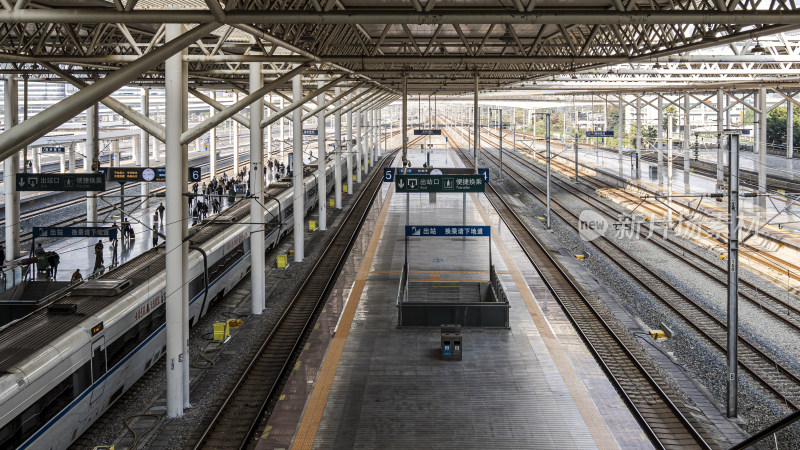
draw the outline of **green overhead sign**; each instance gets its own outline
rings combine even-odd
[[[397,175],[395,178],[396,187],[398,192],[484,192],[484,187],[485,177],[481,174],[462,174],[460,175]]]

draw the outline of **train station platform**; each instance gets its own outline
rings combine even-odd
[[[258,440],[256,449],[312,448],[652,448],[651,443],[568,322],[549,320],[554,301],[543,283],[483,194],[398,194],[391,183],[386,183],[335,286]],[[509,328],[463,328],[463,361],[441,360],[440,327],[398,327],[397,295],[403,264],[407,198],[411,225],[461,225],[466,207],[466,225],[492,226],[491,249],[494,265],[510,302]],[[409,281],[431,281],[439,283],[471,283],[489,280],[489,245],[483,236],[409,240]],[[430,161],[437,167],[455,167],[455,155],[449,151],[434,151]],[[425,152],[408,151],[413,167],[423,166]]]

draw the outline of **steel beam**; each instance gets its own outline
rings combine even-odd
[[[268,14],[260,14],[245,10],[225,12],[224,23],[264,38],[263,31],[249,24],[269,25],[300,24],[328,25],[333,24],[368,25],[378,24],[423,25],[517,24],[592,25],[648,25],[660,24],[733,25],[800,24],[800,13],[795,10],[769,11],[754,10],[742,11],[672,10],[637,10],[623,11],[592,8],[563,8],[520,12],[501,9],[418,11],[390,9],[339,10],[333,11],[287,10],[270,10]],[[0,23],[121,23],[125,24],[200,23],[220,20],[210,10],[145,10],[123,11],[95,8],[66,8],[62,9],[20,9],[0,11]]]
[[[263,128],[273,123],[298,108],[302,108],[305,104],[307,102],[322,93],[336,85],[346,77],[341,76],[325,84],[321,87],[313,91],[307,95],[300,98],[293,98],[292,102],[289,106],[282,109],[267,119],[262,121],[259,125]],[[301,115],[298,117],[293,113],[292,121],[298,120],[302,122],[302,109],[298,111]],[[292,80],[299,79],[299,75],[296,75]],[[302,83],[299,87],[302,95]],[[293,82],[293,91],[294,89],[294,80]]]
[[[56,128],[93,104],[107,97],[115,91],[136,79],[143,73],[150,70],[170,57],[184,49],[189,45],[220,26],[215,22],[200,25],[165,44],[99,81],[64,99],[17,126],[6,130],[0,135],[0,159],[5,159],[12,155],[18,149],[27,145]],[[75,23],[85,23],[82,19]]]
[[[213,107],[218,111],[224,111],[227,107],[214,99],[211,98],[196,89],[190,88],[188,92],[198,99]],[[249,129],[249,118],[240,114],[234,114],[234,115],[230,118]],[[249,70],[242,73],[247,73],[249,77]],[[235,103],[239,101],[238,97]]]
[[[338,101],[348,95],[353,91],[359,87],[363,85],[363,83],[358,83],[357,85],[352,87],[346,91],[340,94],[341,89],[338,87],[335,88],[335,93],[334,97],[327,101],[320,101],[318,95],[318,107],[304,115],[302,118],[303,121],[307,120],[317,115],[321,111],[323,111],[330,106],[336,103],[338,106]],[[325,115],[328,116],[336,111],[325,111]]]
[[[307,67],[300,66],[266,85],[261,87],[257,92],[253,92],[229,107],[222,110],[217,114],[210,117],[186,132],[181,137],[182,143],[187,143],[196,139],[212,128],[216,126],[229,118],[233,117],[241,110],[257,101],[262,101],[264,95],[274,90],[279,86],[289,81],[293,76],[301,74]],[[248,125],[252,127],[252,119]],[[262,129],[267,125],[261,124]]]

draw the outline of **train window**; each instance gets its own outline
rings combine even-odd
[[[92,362],[92,377],[95,382],[107,372],[106,364],[106,360],[105,349],[98,347],[94,349],[91,364]]]
[[[34,434],[37,429],[41,427],[40,418],[40,404],[37,402],[26,409],[18,418],[20,422],[20,437],[19,439],[21,443]]]
[[[41,415],[42,423],[45,423],[53,417],[70,403],[74,399],[73,390],[73,376],[68,376],[54,387],[42,400],[43,405]]]
[[[91,364],[87,361],[86,363],[73,373],[72,377],[73,397],[77,397],[81,393],[87,389],[91,384]]]
[[[107,346],[108,363],[108,367],[113,367],[145,340],[165,322],[165,305],[160,305],[153,311],[149,315],[144,317],[140,322],[133,326],[123,335],[116,339]]]
[[[13,420],[0,429],[0,448],[13,448],[18,445],[14,442],[14,438],[16,431],[16,420]]]

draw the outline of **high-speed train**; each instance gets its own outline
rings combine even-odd
[[[17,448],[65,449],[135,383],[165,352],[165,250],[162,244],[100,277],[77,286],[69,294],[50,305],[0,329],[0,449]],[[241,201],[191,231],[198,230],[190,239],[189,272],[190,326],[205,314],[210,304],[231,290],[250,270],[250,236],[249,201]],[[291,228],[293,213],[292,188],[268,188],[265,197],[266,249],[271,249]],[[304,176],[305,214],[318,204],[316,174]],[[333,189],[333,162],[327,164],[328,188]]]

